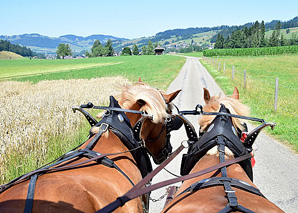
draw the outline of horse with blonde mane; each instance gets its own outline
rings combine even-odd
[[[248,159],[243,162],[224,167],[217,171],[208,173],[198,177],[184,181],[172,200],[167,204],[163,211],[164,213],[183,212],[246,212],[250,213],[255,212],[284,212],[263,195],[252,181],[252,171],[250,159]],[[209,91],[204,88],[204,100],[206,104],[203,108],[203,112],[223,112],[216,115],[202,115],[199,120],[201,136],[199,140],[189,147],[188,153],[184,157],[181,167],[181,175],[191,174],[229,160],[245,155],[249,156],[249,152],[240,140],[241,132],[246,130],[244,123],[239,118],[231,117],[223,114],[234,114],[242,116],[248,116],[249,112],[249,108],[240,102],[238,89],[235,87],[234,91],[231,97],[221,96],[222,95],[210,97]]]
[[[175,122],[171,118],[169,106],[180,90],[170,94],[166,94],[141,82],[124,87],[117,102],[114,97],[110,96],[110,105],[99,122],[90,131],[91,136],[81,147],[64,155],[55,163],[32,172],[0,187],[0,212],[95,212],[111,202],[120,195],[126,192],[152,170],[148,153],[152,156],[156,163],[160,163],[167,158],[171,151],[169,140],[170,131],[178,127],[167,128]],[[128,203],[115,212],[142,212],[148,203],[145,195]],[[134,139],[135,131],[140,133],[140,140]],[[152,115],[151,120],[140,110]],[[136,123],[140,123],[137,128],[132,128]]]

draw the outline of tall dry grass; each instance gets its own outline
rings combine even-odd
[[[70,148],[83,141],[74,142],[74,139],[82,129],[82,122],[85,122],[85,118],[80,114],[72,112],[71,106],[77,106],[84,103],[91,102],[97,105],[104,105],[108,104],[109,96],[118,92],[122,85],[129,83],[128,80],[121,77],[107,77],[88,80],[66,80],[42,81],[36,84],[28,82],[0,82],[0,183],[4,183],[13,178],[38,167],[51,160]],[[84,135],[88,136],[88,130],[85,129]]]

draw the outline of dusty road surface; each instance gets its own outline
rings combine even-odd
[[[293,213],[298,211],[298,155],[289,150],[288,148],[264,134],[260,134],[256,142],[259,149],[256,153],[256,165],[254,168],[254,182],[265,196],[286,212]],[[181,110],[193,109],[198,103],[203,105],[203,87],[208,88],[212,96],[222,91],[198,60],[198,58],[189,57],[176,79],[173,81],[168,89],[168,92],[172,92],[178,89],[182,89],[182,92],[179,94],[174,102],[179,108]],[[184,127],[178,131],[172,132],[171,142],[173,146],[173,150],[179,146],[182,141],[187,139],[184,128]],[[169,171],[180,176],[181,155],[187,151],[185,149],[175,160],[166,167]],[[166,199],[164,198],[157,202],[150,201],[150,213],[157,213],[162,210]],[[163,170],[153,179],[153,184],[168,179],[175,177],[167,172],[167,171]],[[167,187],[151,192],[151,198],[157,199],[166,193],[166,188]],[[197,121],[198,117],[192,116],[187,116],[199,133],[199,127]],[[249,125],[249,131],[252,130],[253,126]],[[176,183],[177,187],[182,183]]]

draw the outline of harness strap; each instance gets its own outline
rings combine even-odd
[[[237,179],[231,178],[215,177],[211,177],[213,178],[209,178],[201,180],[193,184],[186,189],[178,195],[176,197],[188,192],[195,192],[201,189],[217,186],[223,185],[223,179],[228,179],[226,180],[230,181],[231,186],[260,196],[265,197],[260,191],[260,190],[243,181]]]
[[[95,144],[99,139],[104,132],[106,132],[109,127],[109,125],[105,123],[102,123],[99,127],[99,131],[95,136],[89,143],[86,147],[85,149],[90,150],[92,149]]]
[[[231,212],[238,211],[246,213],[255,213],[255,212],[250,210],[246,208],[241,205],[235,206],[237,207],[231,207],[228,203],[223,210],[222,208],[221,212],[220,210],[219,213],[227,213]]]
[[[223,184],[227,199],[228,199],[228,203],[225,207],[225,208],[220,211],[220,213],[224,213],[228,212],[239,211],[246,213],[254,213],[254,212],[244,207],[238,203],[237,198],[234,191],[231,186],[231,179],[227,177],[227,171],[226,167],[222,167],[224,168],[221,168],[221,173],[222,177],[221,181]],[[220,163],[225,162],[225,142],[223,136],[218,136],[217,139],[218,149],[219,153]]]
[[[231,165],[248,159],[252,157],[250,153],[218,164],[194,173],[179,177],[171,179],[157,183],[145,188],[140,188],[145,185],[144,181],[147,177],[152,178],[164,167],[171,161],[173,157],[174,157],[182,151],[183,147],[180,146],[170,157],[148,175],[134,187],[127,192],[127,193],[120,197],[119,197],[113,202],[109,204],[103,208],[95,212],[98,213],[106,213],[111,212],[118,208],[118,207],[122,206],[127,202],[141,195],[169,185],[189,179],[197,177],[222,168],[223,167]],[[180,151],[178,150],[181,149]]]
[[[32,211],[34,195],[35,188],[36,182],[38,176],[39,175],[35,174],[31,177],[29,184],[28,190],[27,197],[25,205],[24,213],[31,213]]]

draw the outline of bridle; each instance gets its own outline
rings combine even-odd
[[[220,163],[225,163],[225,147],[228,147],[232,151],[236,158],[242,157],[249,154],[252,150],[252,144],[263,127],[268,126],[274,127],[275,123],[267,123],[261,119],[254,118],[230,114],[228,109],[221,103],[220,111],[211,113],[203,112],[202,107],[198,106],[192,113],[200,112],[200,114],[211,115],[217,115],[201,136],[197,143],[193,144],[189,147],[188,153],[183,156],[181,168],[181,174],[183,175],[188,174],[193,167],[200,158],[205,155],[208,150],[214,146],[218,147]],[[264,195],[256,188],[241,180],[228,177],[226,166],[220,169],[221,173],[221,177],[212,177],[198,181],[179,194],[177,197],[185,193],[189,192],[193,193],[201,189],[217,186],[223,186],[228,203],[220,212],[223,213],[237,211],[250,213],[254,212],[239,204],[236,197],[235,192],[231,187],[235,187],[244,191],[264,197]],[[233,127],[230,117],[234,117],[262,122],[262,124],[250,133],[244,143],[241,142],[238,134],[231,127]],[[250,159],[247,159],[238,163],[242,166],[242,167],[252,181],[252,171]]]
[[[172,130],[172,122],[174,121],[174,117],[172,115],[171,118],[166,118],[159,133],[156,137],[152,139],[148,139],[144,140],[141,138],[141,132],[142,126],[144,123],[144,121],[149,117],[141,117],[135,124],[133,128],[134,136],[137,141],[141,141],[145,144],[146,143],[153,143],[160,139],[161,136],[164,131],[166,131],[166,136],[164,144],[165,144],[164,148],[159,152],[155,154],[152,154],[147,148],[147,151],[152,157],[155,163],[158,164],[162,163],[172,152],[172,147],[170,141],[170,137],[171,137],[170,133]]]

